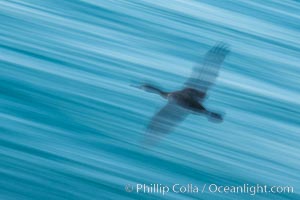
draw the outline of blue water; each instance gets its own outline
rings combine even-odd
[[[105,200],[156,199],[300,199],[300,36],[300,2],[290,0],[263,1],[179,0],[167,1],[151,0],[80,0],[0,0],[0,71],[1,75],[0,98],[0,200],[55,199]],[[225,113],[224,122],[220,124],[212,123],[202,116],[191,115],[172,132],[164,137],[155,145],[146,149],[141,146],[145,131],[153,115],[166,103],[164,99],[130,86],[134,84],[149,82],[169,91],[180,89],[194,66],[215,43],[221,41],[229,44],[231,52],[223,64],[214,87],[209,92],[209,97],[205,103],[206,108]],[[171,192],[165,195],[125,192],[125,184],[140,184],[170,185],[177,183],[182,185],[191,184],[202,186],[206,184],[229,185],[258,184],[270,186],[293,186],[295,193],[257,194],[230,194],[205,192],[176,194]]]

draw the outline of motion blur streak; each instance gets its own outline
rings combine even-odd
[[[300,117],[300,66],[300,5],[299,1],[287,0],[264,1],[178,0],[169,1],[149,0],[0,0],[0,70],[1,76],[0,93],[1,97],[0,118],[0,200],[51,199],[123,199],[254,199],[246,194],[177,194],[159,195],[127,193],[124,189],[124,185],[140,183],[185,184],[192,183],[196,184],[239,185],[248,184],[285,185],[294,186],[294,194],[256,194],[255,199],[300,199]],[[172,91],[179,89],[190,74],[196,62],[203,58],[204,53],[218,41],[223,41],[231,45],[231,52],[222,67],[214,87],[208,92],[209,100],[205,104],[206,108],[216,109],[226,113],[222,124],[209,123],[205,117],[190,115],[172,133],[167,135],[153,148],[145,150],[141,147],[141,140],[152,115],[166,103],[151,93],[146,93],[129,86],[133,83],[150,82]]]

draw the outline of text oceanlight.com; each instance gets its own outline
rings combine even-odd
[[[240,194],[244,194],[255,195],[261,193],[270,193],[274,194],[279,193],[294,193],[294,188],[291,186],[272,186],[256,184],[254,185],[248,184],[238,185],[234,185],[228,186],[230,185],[206,184],[201,185],[191,184],[179,184],[177,183],[172,185],[156,184],[129,184],[125,185],[125,192],[133,192],[139,194],[143,193],[146,194],[158,194],[165,195],[169,193],[203,193],[207,192],[209,193]]]

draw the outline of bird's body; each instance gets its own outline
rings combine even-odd
[[[210,112],[207,110],[205,108],[202,104],[206,96],[206,93],[204,93],[195,89],[191,88],[185,88],[181,90],[172,92],[165,92],[153,86],[147,84],[142,86],[142,88],[146,91],[159,94],[159,95],[168,100],[168,103],[176,105],[188,110],[194,114],[205,114],[209,117],[215,117],[216,121],[218,121],[222,120],[221,116],[216,113]]]
[[[229,51],[225,44],[220,43],[208,51],[201,66],[197,65],[193,70],[191,77],[185,82],[185,87],[180,90],[172,92],[167,92],[163,91],[158,88],[148,84],[145,84],[138,87],[148,92],[159,94],[162,97],[168,100],[168,102],[152,119],[148,126],[147,131],[148,135],[156,138],[162,134],[171,132],[176,125],[185,119],[188,114],[201,114],[206,116],[210,120],[216,122],[222,122],[223,118],[221,114],[209,111],[203,106],[203,103],[206,98],[207,91],[213,84],[216,79],[220,67]]]
[[[172,92],[168,94],[168,100],[174,102],[179,105],[185,108],[190,109],[196,104],[200,102],[205,99],[206,94],[204,93],[202,93],[194,89],[190,88],[184,88],[183,90]]]

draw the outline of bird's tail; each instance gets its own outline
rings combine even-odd
[[[216,123],[219,123],[223,121],[223,116],[221,114],[213,112],[209,112],[207,115],[209,120]]]

